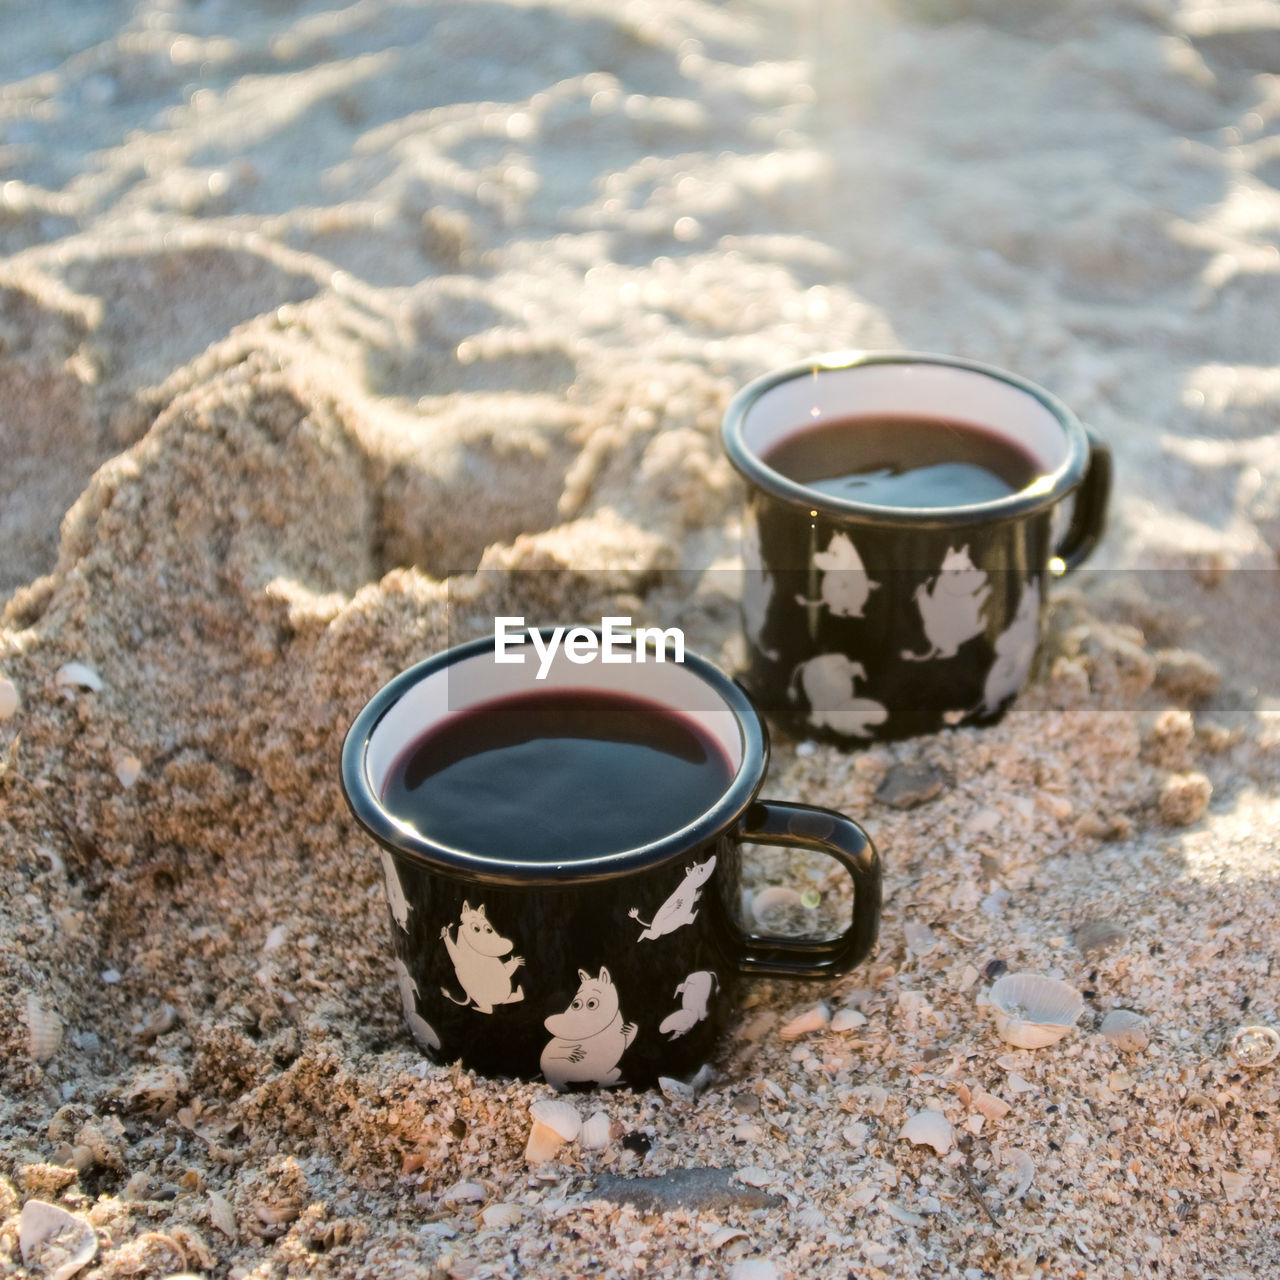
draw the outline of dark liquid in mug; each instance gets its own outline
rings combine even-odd
[[[381,799],[388,811],[435,842],[477,855],[541,863],[572,861],[635,848],[672,833],[699,817],[725,793],[734,771],[722,748],[698,722],[654,702],[621,694],[550,690],[518,694],[457,714],[439,723],[406,749],[391,770]]]
[[[1044,473],[1040,463],[1015,443],[979,425],[965,421],[897,415],[847,417],[800,428],[780,441],[761,456],[767,465],[788,478],[830,496],[891,508],[948,508],[992,501],[1024,490]]]

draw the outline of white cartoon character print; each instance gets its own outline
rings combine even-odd
[[[992,715],[1006,699],[1018,692],[1028,676],[1038,641],[1040,590],[1038,581],[1032,580],[1024,586],[1015,615],[1008,628],[997,637],[994,645],[996,656],[985,682],[983,700],[979,709],[983,715]]]
[[[580,986],[568,1009],[545,1018],[544,1026],[554,1036],[541,1053],[540,1068],[547,1081],[559,1091],[571,1083],[593,1082],[600,1087],[615,1085],[621,1077],[618,1061],[636,1036],[637,1024],[624,1022],[619,1007],[619,997],[608,970],[602,967],[596,978],[579,969]]]
[[[406,899],[391,855],[386,850],[380,850],[383,867],[390,910],[397,925],[404,931],[408,932],[408,918],[411,908]]]
[[[441,1042],[436,1032],[420,1015],[417,1010],[418,987],[402,960],[395,958],[395,969],[405,1017],[415,1040],[422,1049],[429,1052],[439,1050]]]
[[[458,982],[468,998],[460,1001],[443,987],[442,992],[457,1005],[473,1005],[478,1012],[492,1013],[495,1005],[519,1002],[524,998],[523,987],[512,985],[511,975],[524,962],[521,956],[503,959],[513,948],[513,943],[496,932],[487,920],[484,906],[473,909],[464,901],[455,938],[450,938],[448,924],[442,928],[441,935],[454,966]]]
[[[809,600],[797,594],[797,603],[807,606],[826,606],[833,616],[856,618],[863,616],[863,609],[871,592],[879,587],[879,583],[870,580],[856,547],[847,534],[835,533],[825,551],[816,552],[813,557],[814,565],[823,572],[818,600]]]
[[[682,997],[681,1007],[666,1017],[659,1026],[659,1032],[674,1040],[685,1034],[708,1016],[708,1007],[711,996],[719,989],[718,976],[712,971],[695,971],[687,976],[675,989],[674,995]]]
[[[799,665],[792,676],[792,691],[798,681],[809,703],[808,721],[816,727],[827,727],[840,734],[851,737],[871,737],[873,727],[884,723],[888,716],[886,708],[879,701],[857,695],[857,680],[866,680],[866,672],[862,664],[851,660],[841,653],[819,655]]]
[[[930,649],[924,653],[902,652],[902,658],[912,661],[926,661],[938,658],[947,659],[955,656],[961,644],[979,634],[986,628],[980,614],[990,592],[986,573],[976,568],[969,556],[967,545],[960,549],[948,548],[939,573],[934,579],[932,587],[923,582],[916,588],[915,597]]]
[[[758,523],[750,510],[744,520],[742,538],[743,571],[741,593],[741,604],[745,633],[767,658],[776,659],[776,652],[764,649],[762,636],[774,588],[772,576],[763,568]]]
[[[696,918],[701,888],[713,872],[717,860],[713,855],[702,863],[693,863],[687,868],[685,878],[653,916],[652,922],[645,922],[640,917],[638,908],[631,908],[628,915],[642,925],[643,930],[637,941],[656,939],[684,925],[692,924]]]

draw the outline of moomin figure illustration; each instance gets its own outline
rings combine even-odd
[[[902,652],[902,658],[911,661],[954,658],[960,645],[986,629],[980,612],[990,593],[987,575],[972,563],[967,545],[959,549],[948,548],[941,567],[932,584],[922,583],[916,588],[915,599],[930,647],[926,653]]]
[[[774,590],[773,578],[763,567],[758,524],[752,512],[748,511],[744,518],[742,533],[743,572],[741,590],[741,602],[744,630],[750,642],[756,645],[767,658],[774,659],[778,653],[764,648],[763,631]]]
[[[695,971],[687,976],[675,989],[674,995],[682,997],[682,1005],[663,1020],[659,1027],[659,1032],[674,1040],[685,1034],[708,1016],[710,998],[719,988],[718,977],[714,971]]]
[[[655,939],[684,925],[692,924],[696,918],[701,888],[715,869],[716,859],[714,855],[702,863],[695,862],[688,867],[684,879],[653,916],[652,922],[645,922],[640,917],[638,908],[631,908],[628,915],[642,925],[643,929],[638,941]]]
[[[870,580],[856,546],[846,533],[835,533],[825,551],[816,552],[813,557],[814,565],[823,572],[817,600],[810,600],[797,594],[796,603],[807,606],[826,606],[833,616],[856,618],[861,617],[871,591],[878,589],[879,583]]]
[[[396,957],[395,969],[405,1017],[416,1042],[424,1051],[433,1052],[440,1049],[441,1042],[436,1032],[417,1011],[418,987],[403,962]]]
[[[978,709],[984,715],[994,714],[1005,701],[1021,689],[1029,673],[1037,645],[1039,630],[1040,586],[1034,579],[1024,585],[1015,615],[1008,628],[998,636],[994,644],[996,658],[986,678],[982,703]]]
[[[394,920],[402,930],[408,932],[408,915],[412,909],[405,898],[394,862],[390,854],[385,850],[379,850],[384,871],[389,906]]]
[[[512,987],[511,974],[524,963],[522,956],[503,959],[513,948],[513,943],[496,932],[486,918],[484,905],[474,909],[464,900],[455,939],[450,938],[448,924],[442,928],[441,935],[455,968],[456,978],[468,997],[460,1001],[443,987],[442,993],[456,1004],[465,1005],[472,1004],[479,1013],[492,1013],[495,1005],[513,1003],[524,1000],[523,987]]]
[[[799,665],[792,675],[792,693],[794,697],[797,681],[809,703],[808,721],[816,727],[827,727],[840,734],[852,737],[871,737],[873,726],[883,724],[889,713],[879,701],[858,696],[856,681],[866,679],[866,672],[861,663],[854,661],[839,653],[819,655]]]
[[[619,1060],[636,1035],[636,1024],[624,1021],[619,1008],[619,996],[607,968],[602,967],[594,979],[584,969],[578,971],[581,984],[568,1009],[545,1018],[544,1025],[553,1037],[541,1053],[540,1068],[547,1081],[556,1089],[563,1090],[568,1084],[592,1082],[603,1088],[617,1083],[621,1075]]]

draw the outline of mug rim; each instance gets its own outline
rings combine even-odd
[[[539,863],[474,854],[430,839],[392,816],[373,789],[366,766],[370,742],[380,722],[411,689],[429,676],[497,647],[494,636],[485,636],[444,650],[411,666],[383,685],[359,712],[345,736],[341,752],[340,780],[344,797],[359,826],[384,850],[433,873],[482,885],[519,888],[540,884],[584,885],[626,877],[673,861],[735,827],[762,787],[770,755],[768,728],[744,688],[708,659],[686,648],[682,664],[718,695],[736,720],[741,737],[742,757],[732,777],[716,801],[692,821],[645,845],[565,862]],[[528,628],[549,638],[553,628]],[[671,705],[651,698],[661,706]]]
[[[859,518],[867,523],[910,528],[945,528],[1018,519],[1056,505],[1082,481],[1090,454],[1085,429],[1070,409],[1049,391],[1018,375],[987,363],[956,356],[907,350],[854,350],[828,352],[788,364],[754,379],[736,393],[726,409],[722,425],[722,441],[731,465],[752,485],[779,500],[810,513]],[[983,502],[945,507],[895,507],[834,496],[793,480],[767,465],[744,441],[744,423],[749,412],[767,391],[797,378],[865,366],[896,364],[933,365],[960,369],[1000,381],[1034,398],[1061,426],[1067,447],[1067,456],[1034,487]]]

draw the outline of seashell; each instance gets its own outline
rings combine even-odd
[[[1006,1198],[1011,1201],[1020,1200],[1030,1188],[1034,1178],[1036,1167],[1031,1157],[1027,1152],[1017,1148],[1004,1150],[1004,1163],[1014,1166],[1017,1176],[1012,1190],[1008,1193]]]
[[[236,1215],[229,1202],[217,1192],[208,1191],[210,1222],[215,1228],[234,1242],[238,1237],[238,1225]]]
[[[774,1264],[767,1258],[754,1258],[739,1259],[728,1272],[728,1280],[777,1280],[778,1273]]]
[[[879,1207],[892,1219],[902,1225],[917,1227],[922,1227],[926,1225],[926,1218],[889,1200],[882,1200]]]
[[[861,1027],[867,1024],[868,1019],[860,1010],[848,1008],[842,1008],[835,1013],[830,1023],[830,1030],[837,1032],[841,1032]]]
[[[537,1122],[554,1131],[563,1142],[572,1142],[578,1137],[582,1126],[581,1117],[577,1109],[567,1102],[552,1098],[540,1098],[532,1103],[529,1109],[531,1117]]]
[[[19,1226],[19,1245],[24,1264],[29,1268],[40,1267],[46,1280],[67,1280],[90,1263],[97,1253],[98,1243],[96,1233],[88,1223],[59,1207],[33,1198],[22,1209]]]
[[[171,1004],[163,1003],[148,1014],[146,1018],[131,1028],[131,1036],[143,1043],[150,1043],[173,1028],[178,1020],[177,1010]]]
[[[792,1041],[812,1032],[823,1030],[830,1024],[831,1016],[829,1009],[825,1004],[821,1003],[786,1023],[778,1032],[784,1040]]]
[[[907,921],[904,926],[904,937],[908,951],[914,956],[921,957],[928,955],[938,946],[938,940],[928,925],[915,921]]]
[[[28,1028],[28,1048],[32,1059],[39,1063],[47,1062],[59,1051],[63,1037],[63,1025],[60,1017],[55,1013],[45,1009],[34,993],[28,993],[26,1004],[26,1017]]]
[[[977,1089],[973,1093],[969,1105],[982,1116],[989,1120],[994,1121],[1001,1119],[1009,1113],[1011,1109],[1010,1105],[998,1097],[981,1089]]]
[[[732,1130],[731,1137],[735,1142],[746,1144],[757,1143],[764,1140],[765,1134],[758,1124],[748,1121],[743,1121]]]
[[[15,714],[21,705],[21,701],[17,686],[8,678],[0,677],[0,722],[7,720]]]
[[[302,1205],[290,1202],[273,1203],[264,1201],[255,1201],[252,1206],[255,1214],[263,1226],[282,1226],[293,1222],[300,1216]]]
[[[692,1084],[671,1077],[659,1076],[658,1081],[659,1088],[666,1099],[672,1102],[694,1102],[696,1094]]]
[[[522,1219],[522,1210],[519,1205],[512,1203],[496,1203],[485,1207],[480,1216],[484,1225],[488,1227],[505,1227],[514,1225]]]
[[[787,913],[801,910],[803,906],[802,894],[798,891],[784,886],[769,886],[756,893],[751,900],[751,913],[759,924],[766,926],[776,925],[785,920]]]
[[[128,754],[118,759],[115,765],[114,772],[121,786],[126,789],[130,788],[137,782],[142,770],[142,763],[136,755]]]
[[[710,1248],[717,1249],[734,1240],[747,1238],[747,1233],[741,1229],[729,1226],[725,1226],[715,1230],[710,1237],[709,1244]]]
[[[196,1265],[203,1271],[211,1271],[217,1264],[217,1258],[201,1235],[192,1227],[180,1225],[169,1229],[168,1235],[182,1251],[187,1261]]]
[[[1057,1042],[1071,1030],[1085,1007],[1080,994],[1066,982],[1030,973],[1017,973],[1003,976],[990,988],[989,999],[994,1012],[998,1034],[1008,1043],[1026,1049],[1045,1047]]]
[[[756,1166],[747,1166],[736,1171],[735,1175],[737,1179],[746,1185],[759,1188],[768,1184],[773,1177],[768,1171]]]
[[[94,669],[82,663],[72,661],[61,666],[55,676],[56,685],[64,687],[77,687],[96,692],[103,688],[103,681]]]
[[[554,1159],[565,1140],[555,1130],[544,1124],[536,1121],[532,1126],[526,1146],[525,1157],[527,1164],[540,1164]]]
[[[843,1109],[857,1114],[868,1113],[875,1116],[882,1116],[890,1096],[887,1091],[878,1085],[864,1084],[855,1087],[842,1098],[841,1105]]]
[[[845,1127],[842,1131],[843,1138],[851,1147],[860,1148],[865,1144],[870,1132],[869,1125],[856,1122]]]
[[[462,1180],[454,1183],[442,1193],[442,1199],[448,1203],[478,1203],[483,1201],[487,1194],[485,1188],[479,1183]]]
[[[1280,1053],[1280,1035],[1273,1027],[1258,1025],[1237,1027],[1232,1036],[1229,1047],[1230,1055],[1237,1065],[1248,1068],[1260,1068],[1273,1062]]]
[[[1134,1011],[1126,1009],[1113,1009],[1105,1015],[1100,1026],[1100,1034],[1123,1052],[1137,1052],[1145,1048],[1149,1041],[1147,1029],[1147,1019]]]
[[[942,1112],[933,1110],[923,1110],[911,1116],[902,1127],[898,1134],[898,1140],[906,1139],[917,1145],[930,1145],[940,1156],[946,1154],[954,1144],[954,1133],[951,1123]]]
[[[611,1122],[608,1114],[603,1111],[596,1111],[582,1123],[579,1135],[580,1146],[585,1150],[593,1151],[607,1148],[611,1139]]]

